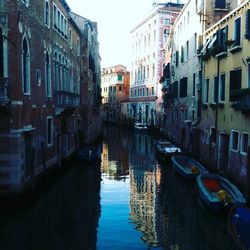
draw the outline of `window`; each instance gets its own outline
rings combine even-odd
[[[69,46],[72,50],[72,31],[70,28],[69,33]]]
[[[50,12],[49,5],[48,1],[45,1],[44,12],[44,17],[45,25],[49,27],[50,25]]]
[[[241,138],[241,153],[246,154],[247,154],[247,152],[249,144],[248,133],[244,133],[243,131]]]
[[[186,44],[186,61],[188,61],[189,57],[189,41],[187,41]]]
[[[41,72],[38,68],[36,71],[36,82],[38,86],[41,86]]]
[[[175,56],[175,63],[176,67],[178,67],[179,61],[179,52],[177,49]]]
[[[187,77],[183,77],[185,78],[180,79],[180,98],[183,97],[187,97]]]
[[[150,89],[146,88],[146,93],[147,97],[149,94],[149,90]]]
[[[22,81],[23,93],[26,94],[30,94],[30,58],[28,44],[26,38],[23,39],[22,48]]]
[[[232,131],[231,134],[231,149],[235,151],[238,151],[239,147],[239,132],[235,131]]]
[[[178,98],[178,81],[175,81],[172,86],[173,86],[173,98]]]
[[[220,76],[219,87],[219,102],[224,102],[225,100],[225,74],[221,74]]]
[[[224,9],[226,8],[226,0],[215,0],[215,8]]]
[[[234,25],[234,44],[235,46],[239,46],[241,43],[241,19],[240,17],[236,19],[235,18]]]
[[[197,50],[197,33],[195,33],[194,36],[194,54],[196,54]]]
[[[216,75],[214,78],[214,85],[213,98],[213,102],[216,103],[218,102],[218,78]]]
[[[46,95],[47,97],[51,97],[51,74],[50,59],[48,53],[46,53],[45,60],[45,75],[46,91]]]
[[[184,61],[184,49],[182,45],[181,47],[181,63],[185,62]]]
[[[119,86],[119,91],[122,91],[122,86]]]
[[[248,62],[247,67],[247,79],[248,83],[247,87],[250,88],[250,62]]]
[[[205,83],[204,96],[204,103],[208,103],[209,101],[209,79],[206,79]]]
[[[58,26],[57,25],[57,9],[55,5],[53,7],[53,17],[54,23],[54,27],[56,30]]]
[[[76,47],[78,55],[80,54],[80,41],[78,37],[77,42],[77,49]]]
[[[193,86],[192,95],[195,96],[196,84],[196,75],[197,74],[193,73]]]
[[[152,95],[155,95],[154,87],[152,87]]]
[[[241,69],[237,69],[237,70],[230,71],[230,92],[229,101],[235,101],[235,97],[233,95],[233,91],[236,90],[237,90],[241,89],[241,77],[242,71]]]
[[[122,75],[118,75],[118,81],[122,81]]]
[[[2,30],[0,27],[0,78],[4,76],[4,68],[3,53],[3,37]]]
[[[48,147],[53,145],[53,118],[51,117],[47,117],[47,145]]]
[[[246,12],[246,18],[245,33],[245,38],[249,40],[250,40],[250,10],[249,8]]]
[[[217,41],[218,47],[220,51],[219,52],[227,51],[227,47],[226,43],[228,39],[228,26],[226,26],[221,29],[217,31]]]
[[[168,37],[168,30],[166,29],[164,29],[163,34],[163,44],[164,46],[166,42]]]
[[[164,19],[164,24],[167,25],[165,24],[170,24],[170,19]]]

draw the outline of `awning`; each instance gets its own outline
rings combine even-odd
[[[205,54],[204,53],[210,41],[209,39],[208,39],[205,44],[201,51],[201,54]]]
[[[212,48],[213,45],[217,39],[217,35],[215,35],[212,39],[208,46],[208,49]]]

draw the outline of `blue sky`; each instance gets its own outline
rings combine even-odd
[[[122,64],[130,68],[131,43],[130,40],[130,31],[142,20],[147,16],[152,8],[152,4],[155,0],[127,0],[123,1],[119,0],[67,0],[67,2],[73,12],[78,14],[98,23],[99,40],[100,44],[101,67],[110,67],[118,64]],[[161,0],[159,2],[165,2]]]

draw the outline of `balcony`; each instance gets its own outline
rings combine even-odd
[[[56,102],[56,106],[59,107],[67,107],[72,108],[79,107],[80,105],[80,95],[75,93],[64,91],[57,91],[55,92]]]
[[[9,101],[10,100],[9,97],[9,83],[8,78],[6,78],[0,77],[0,105],[2,106],[6,105]]]
[[[244,112],[250,112],[250,88],[244,88],[246,89],[235,90],[232,94],[234,102],[233,101],[232,107],[236,110],[238,110]]]

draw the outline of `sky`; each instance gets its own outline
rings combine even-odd
[[[98,26],[98,40],[100,44],[101,68],[114,66],[118,64],[121,64],[125,66],[129,69],[131,65],[130,61],[131,51],[131,42],[130,31],[148,15],[152,9],[153,2],[161,3],[166,1],[158,0],[160,1],[152,0],[102,0],[67,0],[67,2],[72,11],[93,21],[97,22]]]

